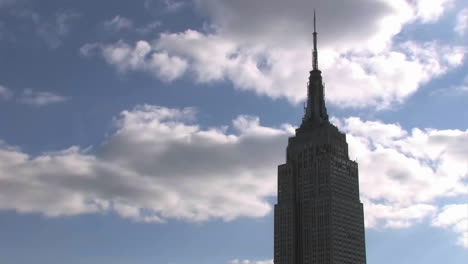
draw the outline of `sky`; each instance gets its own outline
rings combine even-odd
[[[286,142],[301,121],[311,60],[313,12],[316,8],[320,68],[324,77],[326,102],[331,121],[347,135],[351,158],[359,163],[360,192],[365,214],[367,263],[399,264],[462,264],[468,260],[468,64],[468,4],[462,0],[143,0],[139,1],[0,0],[0,263],[140,264],[271,264],[273,253],[273,206],[276,201],[276,166],[285,162]]]

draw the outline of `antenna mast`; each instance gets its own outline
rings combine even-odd
[[[316,19],[315,8],[314,10],[314,24],[313,41],[313,70],[316,71],[318,70],[318,59],[317,44],[317,40],[316,23]]]

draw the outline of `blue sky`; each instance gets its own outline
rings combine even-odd
[[[256,0],[200,0],[186,1],[166,0],[116,1],[0,0],[0,233],[0,263],[7,263],[238,264],[270,264],[273,253],[273,223],[272,206],[276,200],[276,165],[283,163],[286,144],[302,117],[310,61],[312,13],[314,8],[318,10],[319,66],[323,73],[328,111],[334,124],[347,134],[351,158],[359,162],[361,199],[365,207],[367,254],[368,263],[465,263],[468,258],[468,207],[467,203],[468,151],[468,66],[466,58],[468,34],[468,6],[462,0],[333,0]]]

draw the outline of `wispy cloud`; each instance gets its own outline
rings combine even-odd
[[[466,32],[468,29],[468,8],[463,8],[458,14],[456,20],[456,25],[454,29],[460,36],[463,36]]]
[[[146,34],[155,33],[157,29],[161,27],[162,23],[161,21],[154,21],[150,23],[149,23],[146,25],[140,27],[136,29],[137,32],[141,34]]]
[[[146,9],[154,11],[155,10],[162,10],[166,12],[175,12],[186,6],[188,1],[178,0],[162,0],[164,1],[156,0],[145,0],[144,5]]]
[[[104,23],[104,27],[109,30],[115,31],[119,31],[124,29],[128,29],[132,27],[133,25],[133,21],[125,17],[123,17],[119,15],[118,15],[113,18],[113,19],[105,21]]]
[[[0,7],[4,6],[8,4],[14,3],[16,0],[0,0]]]
[[[19,37],[20,32],[26,32],[31,35],[37,37],[38,40],[43,41],[48,48],[55,49],[61,46],[65,37],[69,35],[72,29],[74,22],[82,16],[78,12],[71,10],[58,11],[52,14],[45,15],[39,11],[28,8],[14,8],[5,15],[10,16],[17,20],[21,25],[22,30],[15,32],[14,28],[10,27],[8,19],[4,20],[5,26],[0,21],[0,38],[6,36],[10,39],[15,39]]]
[[[468,74],[464,79],[462,84],[458,86],[456,86],[456,90],[460,92],[468,92]]]
[[[272,264],[274,263],[272,259],[270,260],[251,260],[245,259],[241,260],[239,259],[234,259],[229,262],[229,264]]]
[[[18,101],[22,103],[34,106],[44,106],[57,103],[61,103],[66,101],[70,99],[69,98],[64,96],[59,95],[49,92],[38,92],[31,89],[25,89],[21,95],[19,96]]]
[[[160,27],[162,23],[160,23],[162,22],[157,20],[144,25],[135,25],[135,24],[131,19],[118,15],[113,18],[104,22],[103,25],[106,30],[113,32],[118,32],[124,30],[130,30],[137,33],[145,35],[154,32]]]
[[[46,44],[52,49],[58,48],[62,43],[62,38],[69,34],[71,27],[71,22],[81,16],[77,13],[72,11],[57,12],[52,19],[47,17],[47,18],[34,11],[30,11],[30,17],[34,24],[36,33],[39,37],[43,39]]]
[[[0,22],[0,40],[4,38],[5,34],[6,28],[5,24],[1,21]]]
[[[164,2],[166,6],[167,10],[173,12],[179,10],[184,7],[186,3],[182,1],[172,0],[164,0]]]
[[[11,99],[13,95],[10,89],[4,86],[0,85],[0,99],[7,100]]]
[[[39,92],[32,89],[25,89],[21,94],[17,94],[9,88],[0,84],[0,99],[5,100],[10,100],[29,105],[36,106],[44,106],[57,103],[61,103],[70,99],[67,97],[50,92]]]

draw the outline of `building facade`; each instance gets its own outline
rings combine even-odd
[[[349,159],[346,135],[329,122],[324,97],[324,89],[321,72],[318,68],[317,35],[315,28],[315,14],[314,17],[314,45],[312,70],[309,77],[307,106],[301,126],[297,129],[294,137],[289,138],[286,154],[286,163],[278,166],[278,200],[274,210],[274,264],[366,264],[365,237],[363,206],[359,198],[358,166],[356,162]]]

